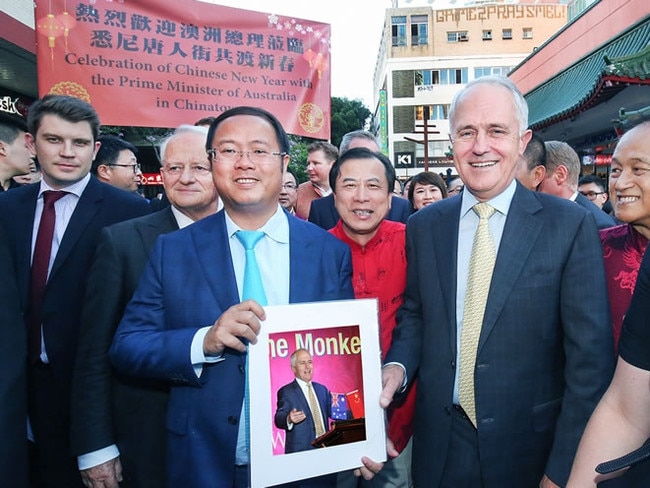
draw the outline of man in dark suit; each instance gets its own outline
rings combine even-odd
[[[2,376],[0,383],[0,452],[0,479],[15,488],[28,488],[27,458],[27,440],[26,420],[27,416],[26,341],[25,324],[22,315],[15,271],[9,245],[9,240],[4,227],[0,224],[0,307],[0,369]]]
[[[277,393],[277,408],[274,418],[275,426],[286,431],[285,454],[313,449],[312,440],[328,431],[328,420],[331,416],[331,396],[326,386],[312,381],[313,373],[313,362],[311,354],[306,349],[297,349],[290,357],[291,368],[295,376],[295,380],[279,389]],[[313,412],[310,401],[310,387],[316,400],[318,412]]]
[[[570,200],[580,205],[593,215],[599,230],[617,225],[616,220],[601,209],[578,191],[578,185],[580,170],[580,163],[579,156],[567,143],[559,141],[546,141],[546,175],[539,186],[539,191]]]
[[[161,236],[155,245],[138,287],[118,328],[111,350],[111,360],[121,373],[172,381],[167,417],[168,443],[167,473],[169,486],[197,487],[214,486],[247,486],[249,457],[244,404],[247,344],[254,348],[264,314],[262,306],[253,299],[243,300],[246,254],[254,253],[268,305],[352,298],[350,252],[344,245],[320,229],[287,214],[277,203],[284,172],[289,161],[287,135],[275,117],[261,108],[237,107],[222,113],[211,125],[206,143],[214,179],[224,210],[175,233]],[[246,251],[240,239],[249,234],[260,238],[254,249]],[[371,470],[379,467],[369,462]]]
[[[120,470],[123,478],[122,487],[165,487],[165,421],[168,387],[167,383],[135,379],[113,374],[108,357],[108,353],[116,328],[135,289],[155,241],[159,236],[185,227],[217,211],[218,199],[205,149],[207,128],[187,125],[180,127],[160,144],[162,183],[171,206],[156,213],[110,226],[103,230],[88,280],[87,300],[84,307],[73,386],[72,407],[72,449],[79,457],[79,466],[91,466],[81,472],[85,480],[104,483],[105,488],[117,487]]]
[[[450,114],[450,130],[456,168],[466,186],[461,198],[446,199],[415,214],[407,225],[407,250],[408,270],[405,297],[383,372],[384,389],[380,402],[387,407],[396,391],[418,376],[413,453],[413,477],[415,486],[444,487],[542,487],[565,486],[580,436],[592,411],[611,379],[614,355],[601,251],[594,219],[578,205],[526,189],[515,181],[516,164],[530,137],[525,99],[506,77],[481,77],[471,82],[453,98]]]
[[[149,207],[144,199],[101,183],[89,174],[92,161],[98,149],[99,118],[90,105],[74,97],[49,95],[31,105],[29,112],[27,142],[32,153],[37,156],[43,175],[42,181],[0,195],[0,219],[7,232],[16,269],[21,302],[27,319],[29,346],[29,415],[35,441],[30,469],[34,486],[82,486],[75,460],[70,453],[69,426],[72,371],[76,355],[81,309],[85,299],[86,278],[102,227],[149,213]]]
[[[333,228],[339,222],[339,214],[335,206],[334,194],[331,194],[327,196],[313,201],[309,214],[308,220],[313,223],[326,230]],[[346,134],[343,136],[339,150],[340,155],[352,148],[363,147],[375,152],[379,152],[379,144],[374,136],[370,132],[362,130],[357,130]],[[412,212],[411,204],[406,199],[391,195],[391,205],[385,220],[395,221],[405,223],[408,219]],[[332,183],[330,180],[330,188],[332,188]]]

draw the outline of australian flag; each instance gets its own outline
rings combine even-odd
[[[346,420],[351,418],[350,413],[348,410],[348,405],[347,398],[346,394],[331,392],[331,399],[332,403],[331,406],[332,414],[331,418],[335,420]]]

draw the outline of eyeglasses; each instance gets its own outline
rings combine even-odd
[[[290,191],[294,191],[298,188],[297,187],[294,183],[284,183],[282,186],[285,190]]]
[[[586,196],[589,200],[594,201],[597,197],[597,196],[607,193],[605,192],[599,192],[589,191],[587,192],[580,192],[582,195]]]
[[[135,174],[142,171],[141,170],[141,165],[136,163],[137,164],[120,164],[114,163],[116,164],[110,164],[107,166],[112,166],[123,167],[132,168],[134,173]]]
[[[458,186],[452,189],[448,190],[448,194],[453,194],[462,192],[464,188],[464,186]]]
[[[220,149],[212,148],[207,151],[210,158],[222,163],[234,163],[240,160],[245,154],[251,162],[255,164],[273,163],[276,156],[283,156],[287,154],[286,152],[271,152],[259,149],[248,151],[242,151],[229,148],[224,148]]]
[[[208,165],[196,164],[186,166],[182,165],[177,165],[163,166],[161,170],[169,175],[175,177],[182,176],[187,168],[191,174],[196,177],[207,176],[205,175],[211,174],[211,169]]]

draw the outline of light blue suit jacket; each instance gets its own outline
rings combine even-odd
[[[190,347],[192,339],[199,328],[212,325],[228,308],[240,303],[226,230],[223,210],[177,232],[162,236],[157,242],[134,297],[128,306],[117,331],[111,351],[111,358],[117,370],[137,376],[165,378],[172,382],[167,418],[168,440],[168,486],[201,487],[232,487],[235,468],[235,449],[244,392],[245,374],[245,355],[226,348],[223,361],[205,365],[198,379],[190,360]],[[290,303],[353,298],[350,251],[344,244],[326,232],[307,222],[288,215],[290,236]]]

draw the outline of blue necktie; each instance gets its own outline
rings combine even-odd
[[[257,243],[264,237],[264,233],[260,231],[250,231],[238,230],[235,235],[245,248],[245,265],[242,295],[242,300],[253,299],[263,306],[267,305],[267,301],[261,276],[254,249]]]
[[[249,231],[239,230],[234,234],[245,248],[245,261],[244,276],[242,290],[242,300],[252,299],[256,301],[261,305],[267,305],[267,301],[261,276],[254,249],[257,243],[264,237],[264,233],[260,231]],[[236,464],[240,465],[249,464],[250,458],[250,426],[249,422],[250,416],[250,406],[248,372],[248,355],[247,353],[245,370],[246,374],[242,421],[239,428],[236,453]]]

